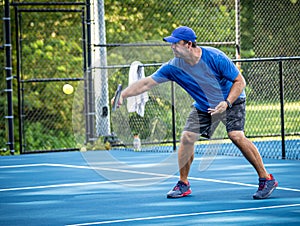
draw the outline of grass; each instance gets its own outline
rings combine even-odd
[[[274,104],[253,104],[247,105],[246,110],[246,125],[245,130],[248,136],[260,136],[277,135],[281,133],[281,122],[280,103]],[[300,102],[291,102],[289,103],[285,103],[284,107],[285,129],[285,133],[288,134],[300,133]]]

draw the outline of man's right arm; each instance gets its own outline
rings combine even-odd
[[[122,104],[124,99],[128,98],[129,97],[136,96],[147,91],[151,89],[155,86],[159,84],[150,76],[139,80],[133,83],[123,90],[120,97],[120,104]]]

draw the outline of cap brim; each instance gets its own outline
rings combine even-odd
[[[175,43],[180,41],[181,39],[176,38],[172,36],[168,36],[168,37],[163,38],[163,41],[171,43]]]

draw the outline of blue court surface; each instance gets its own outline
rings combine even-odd
[[[0,157],[0,215],[0,225],[6,226],[13,225],[300,225],[300,160],[263,159],[267,170],[274,175],[279,182],[279,186],[268,200],[253,200],[252,195],[257,189],[258,178],[254,170],[243,157],[219,156],[203,156],[197,154],[190,173],[190,181],[193,192],[190,196],[178,199],[166,199],[166,193],[176,184],[178,178],[176,153],[140,152],[116,150],[108,151],[71,152],[6,156]]]

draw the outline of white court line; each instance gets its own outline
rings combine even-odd
[[[31,167],[42,166],[48,166],[48,164],[46,163],[43,163],[39,164],[29,164],[17,165],[1,166],[0,165],[0,169],[4,168],[2,169],[17,168]]]
[[[0,189],[0,192],[7,191],[27,190],[47,188],[66,187],[71,187],[91,185],[97,184],[112,183],[122,183],[127,182],[148,180],[152,179],[165,178],[178,178],[178,176],[176,175],[159,174],[157,173],[144,172],[133,170],[118,169],[103,167],[99,167],[83,166],[64,164],[59,164],[46,163],[42,164],[32,164],[24,165],[6,166],[11,168],[24,167],[41,166],[64,167],[69,168],[86,169],[99,170],[112,171],[126,173],[131,173],[143,175],[154,176],[157,178],[143,178],[124,180],[116,180],[97,182],[76,183],[66,184],[51,185],[39,186],[26,187],[14,188],[10,188]],[[203,181],[210,182],[235,185],[250,187],[257,187],[257,184],[249,184],[237,182],[228,181],[215,179],[202,178],[194,177],[189,177],[189,180]],[[300,189],[289,188],[281,187],[277,187],[276,190],[282,190],[289,191],[300,192]]]
[[[53,185],[32,186],[26,187],[22,187],[8,188],[0,189],[0,192],[14,191],[27,190],[43,189],[48,188],[53,188],[72,187],[84,186],[95,185],[103,184],[116,183],[120,183],[136,181],[155,180],[160,179],[156,177],[157,178],[145,178],[121,180],[103,181],[90,182],[78,183],[61,184]],[[165,178],[164,176],[163,178]]]
[[[190,213],[182,214],[165,215],[149,217],[137,218],[131,218],[115,220],[106,221],[92,222],[79,224],[75,224],[67,225],[68,226],[77,226],[96,225],[107,224],[118,223],[131,222],[148,220],[165,219],[183,217],[193,216],[208,215],[219,214],[230,213],[245,212],[261,210],[274,209],[286,208],[291,207],[299,207],[300,205],[300,204],[287,204],[287,205],[267,206],[263,207],[249,208],[236,209],[222,210],[217,211],[199,212]]]

